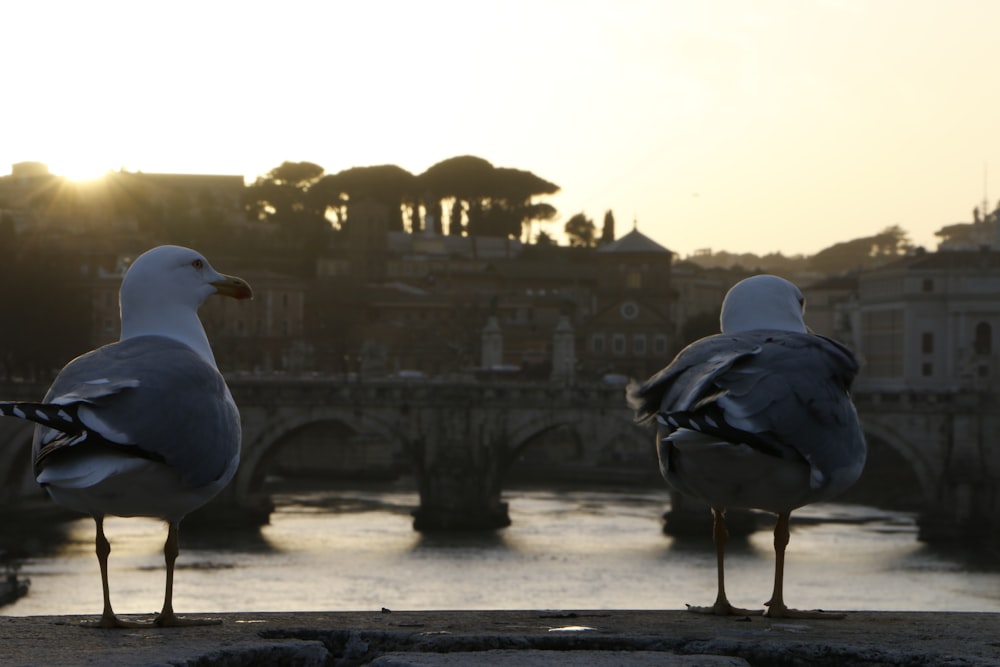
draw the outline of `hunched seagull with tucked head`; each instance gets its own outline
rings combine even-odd
[[[721,614],[764,614],[771,617],[826,618],[843,615],[788,609],[783,601],[783,576],[790,512],[803,505],[832,498],[850,487],[860,477],[867,454],[862,428],[848,391],[859,367],[851,351],[831,339],[810,333],[803,321],[804,297],[795,285],[776,276],[758,275],[737,283],[725,296],[721,313],[721,333],[698,340],[681,351],[672,363],[641,385],[634,382],[627,388],[627,399],[639,423],[657,422],[657,447],[661,472],[668,484],[679,492],[703,500],[712,508],[717,560],[718,593],[713,606],[688,608],[695,612]],[[773,537],[776,557],[773,593],[764,612],[736,609],[727,600],[724,583],[725,508],[761,509],[778,515]]]
[[[244,300],[253,294],[244,280],[218,273],[198,252],[177,246],[159,246],[139,256],[125,273],[120,291],[121,339],[74,359],[61,370],[41,403],[0,403],[0,414],[38,422],[33,443],[35,478],[58,503],[91,515],[96,521],[96,549],[102,578],[104,609],[96,627],[133,627],[147,625],[117,618],[111,606],[108,579],[109,543],[102,529],[105,515],[161,518],[169,524],[165,546],[166,582],[163,608],[153,623],[159,626],[199,625],[218,621],[177,617],[172,606],[174,565],[178,552],[178,532],[181,519],[216,495],[233,477],[239,464],[241,432],[238,410],[217,365],[196,309],[213,293]]]

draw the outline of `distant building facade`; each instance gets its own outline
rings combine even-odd
[[[919,253],[882,268],[859,275],[857,314],[859,330],[855,342],[863,364],[861,378],[867,387],[896,391],[931,389],[995,389],[998,370],[997,356],[1000,341],[1000,251],[983,249],[974,251]]]
[[[253,301],[249,302],[220,298],[209,298],[198,311],[214,350],[220,368],[253,372],[302,372],[311,370],[313,365],[312,350],[305,340],[307,282],[290,276],[238,265],[217,257],[214,261],[224,272],[238,275],[249,283],[254,291]],[[137,254],[117,256],[112,265],[84,265],[81,271],[87,273],[90,298],[90,347],[96,347],[118,340],[120,335],[119,290],[124,273]]]
[[[593,315],[581,323],[583,341],[579,348],[584,366],[591,376],[618,375],[645,378],[663,366],[669,359],[676,332],[671,316],[672,300],[671,269],[673,253],[634,228],[622,237],[597,249],[594,258],[597,272],[593,295]]]
[[[494,365],[525,379],[598,380],[607,376],[645,378],[664,366],[685,343],[718,331],[718,311],[727,289],[750,273],[735,269],[705,269],[688,262],[674,263],[672,252],[635,229],[596,248],[525,245],[515,239],[454,236],[427,231],[412,233],[388,231],[389,212],[383,204],[362,200],[351,205],[346,230],[330,234],[329,246],[310,249],[312,266],[295,268],[295,259],[268,252],[254,260],[212,252],[217,267],[248,279],[256,291],[251,304],[210,299],[200,311],[222,367],[235,371],[427,376],[445,376],[482,371],[484,327],[497,327],[501,346],[489,354]],[[806,322],[813,330],[848,344],[862,360],[861,380],[870,386],[898,390],[950,387],[991,387],[999,371],[1000,328],[1000,249],[981,248],[914,254],[876,270],[818,280],[801,286],[807,299]],[[45,245],[62,246],[90,295],[89,340],[94,347],[118,337],[118,286],[132,258],[157,242],[157,229],[148,227],[150,210],[169,223],[172,211],[197,221],[217,220],[223,241],[240,238],[243,228],[243,177],[112,173],[105,189],[133,193],[143,211],[115,206],[90,210],[92,218],[106,215],[119,220],[99,234],[81,234],[86,226],[73,221],[71,199],[51,210],[37,204],[66,185],[39,163],[21,163],[0,180],[0,211],[26,239],[46,230]],[[985,240],[992,217],[967,234],[951,233],[951,239]],[[57,222],[41,219],[51,211]]]

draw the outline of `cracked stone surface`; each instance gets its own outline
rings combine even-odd
[[[721,618],[676,611],[613,611],[464,611],[232,613],[215,615],[224,622],[217,626],[168,629],[101,630],[79,627],[84,617],[0,617],[0,664],[7,666],[40,665],[161,665],[201,667],[257,665],[418,667],[544,665],[644,666],[649,665],[815,666],[836,665],[980,666],[1000,664],[1000,615],[985,613],[886,612],[850,612],[845,620],[775,621],[758,617]]]

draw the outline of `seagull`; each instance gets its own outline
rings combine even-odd
[[[659,465],[666,482],[677,491],[704,501],[712,508],[717,562],[717,599],[708,607],[687,606],[691,611],[721,615],[764,615],[775,618],[836,618],[844,615],[786,608],[783,597],[783,574],[791,510],[841,494],[859,478],[867,456],[863,431],[848,391],[859,367],[851,351],[836,341],[810,332],[803,319],[805,301],[799,289],[789,281],[770,275],[756,275],[738,283],[725,295],[720,320],[722,333],[703,338],[684,348],[668,366],[642,384],[634,381],[627,388],[627,400],[639,424],[656,422]],[[724,582],[724,551],[727,538],[725,515],[726,508],[760,509],[778,515],[774,530],[775,566],[774,586],[766,611],[738,609],[727,601]]]
[[[109,599],[108,564],[110,546],[103,529],[105,515],[161,518],[169,524],[165,546],[166,582],[163,608],[152,624],[160,627],[215,624],[221,621],[177,617],[172,608],[174,565],[179,552],[178,533],[182,518],[211,499],[233,479],[240,459],[241,430],[238,409],[217,366],[197,309],[212,294],[242,299],[252,298],[252,290],[244,280],[216,272],[202,254],[184,247],[159,246],[139,255],[126,272],[120,290],[121,330],[120,340],[71,360],[59,373],[41,403],[0,402],[0,414],[37,422],[32,451],[36,481],[60,504],[92,516],[96,523],[96,551],[101,572],[104,604],[102,615],[93,627],[148,627],[147,623],[127,621],[116,616]]]

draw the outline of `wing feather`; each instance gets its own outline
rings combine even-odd
[[[669,433],[685,427],[731,442],[744,444],[777,457],[808,461],[816,474],[813,484],[824,485],[827,480],[822,470],[834,470],[844,458],[840,453],[844,442],[864,442],[854,431],[846,435],[844,429],[860,429],[848,391],[858,368],[852,353],[837,342],[819,335],[780,331],[754,331],[712,336],[696,342],[684,349],[672,363],[645,383],[629,385],[628,400],[639,422],[645,422],[656,416]]]
[[[49,424],[37,430],[34,448],[35,469],[45,466],[46,460],[66,448],[112,444],[139,457],[160,460],[175,469],[186,485],[201,486],[217,479],[231,466],[232,459],[239,454],[239,416],[221,374],[186,345],[164,337],[143,336],[105,346],[75,359],[63,369],[46,395],[44,402],[57,405],[71,413],[75,410],[77,422],[89,436],[81,439],[76,431]]]

